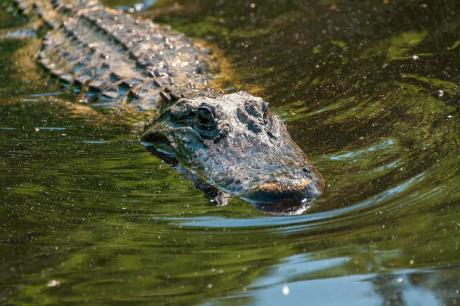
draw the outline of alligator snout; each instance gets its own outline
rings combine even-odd
[[[261,183],[251,190],[248,191],[243,197],[255,205],[259,209],[274,214],[282,214],[299,213],[308,208],[308,205],[316,198],[320,195],[323,190],[323,186],[321,182],[317,182],[307,178],[287,179],[279,179]]]

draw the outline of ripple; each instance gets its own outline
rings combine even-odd
[[[174,218],[152,217],[151,220],[169,221],[181,227],[198,228],[271,228],[276,232],[293,233],[299,231],[304,231],[333,226],[340,227],[348,219],[364,218],[367,214],[372,214],[374,209],[392,201],[399,197],[406,191],[416,186],[422,182],[426,173],[422,173],[398,185],[383,192],[358,203],[343,208],[322,212],[298,216],[270,216],[255,218],[227,218],[218,216],[208,217]]]
[[[391,138],[387,138],[389,139],[383,139],[383,140],[368,147],[364,149],[357,149],[352,151],[348,151],[344,153],[332,154],[329,157],[330,160],[337,161],[351,160],[355,160],[360,157],[369,153],[377,153],[384,150],[389,150],[393,148],[395,144],[395,140]]]

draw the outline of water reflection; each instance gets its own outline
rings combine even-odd
[[[303,216],[271,217],[262,217],[255,219],[245,219],[214,217],[197,217],[189,219],[185,218],[160,218],[161,220],[178,222],[181,226],[189,227],[216,228],[240,228],[263,227],[270,227],[279,232],[293,233],[299,231],[304,233],[319,228],[326,229],[332,226],[338,228],[344,225],[348,225],[356,220],[357,216],[361,218],[380,212],[382,208],[389,209],[392,203],[396,203],[396,200],[416,186],[424,179],[424,175],[421,174],[401,184],[363,201],[350,206],[325,212],[313,213]]]

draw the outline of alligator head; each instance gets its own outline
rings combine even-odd
[[[164,159],[189,171],[194,177],[223,192],[235,195],[254,204],[258,208],[269,212],[282,214],[299,212],[305,210],[314,198],[320,195],[324,186],[321,176],[308,160],[302,150],[294,143],[282,121],[268,110],[268,103],[245,92],[239,92],[215,97],[182,98],[164,108],[155,120],[147,126],[142,139],[150,151]]]

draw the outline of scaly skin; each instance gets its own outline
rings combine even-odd
[[[16,0],[21,9],[29,16],[41,19],[50,29],[45,37],[39,57],[41,64],[57,77],[66,82],[81,85],[88,100],[97,106],[110,107],[130,107],[139,111],[160,109],[158,114],[146,128],[142,138],[146,146],[150,151],[179,168],[213,199],[217,204],[225,204],[225,193],[236,195],[255,204],[258,208],[274,213],[298,213],[305,210],[324,188],[322,177],[307,159],[301,149],[293,142],[281,120],[268,110],[268,103],[246,92],[242,92],[224,95],[215,93],[209,85],[210,77],[208,72],[209,58],[206,50],[198,47],[183,35],[147,20],[137,19],[124,13],[103,7],[95,0]]]

